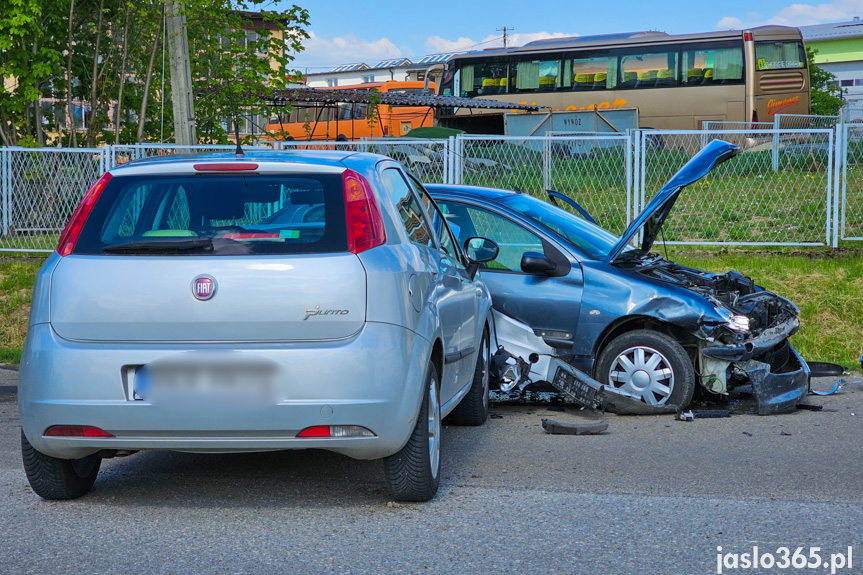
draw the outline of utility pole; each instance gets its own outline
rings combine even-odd
[[[504,26],[503,28],[497,28],[496,31],[502,31],[503,33],[503,48],[505,49],[507,48],[508,38],[508,31],[512,31],[516,28]]]
[[[193,145],[197,143],[196,136],[194,113],[194,105],[185,10],[185,0],[165,0],[167,41],[169,50],[171,79],[171,87],[174,121],[175,143],[179,145]]]

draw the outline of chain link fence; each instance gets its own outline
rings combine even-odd
[[[0,148],[0,186],[2,190],[2,228],[0,238],[0,251],[52,251],[56,246],[61,232],[82,197],[93,183],[108,169],[106,149],[66,149],[44,148],[38,149]]]
[[[783,130],[762,134],[763,138],[780,140],[778,164],[774,163],[775,149],[768,146],[747,147],[735,158],[716,167],[708,175],[681,194],[664,227],[664,238],[668,243],[711,245],[724,244],[747,245],[824,245],[830,242],[829,226],[833,195],[832,177],[833,171],[834,132],[830,130]],[[702,146],[702,133],[698,131],[665,131],[660,133],[642,132],[637,150],[640,157],[638,178],[642,207]],[[749,132],[713,132],[711,136],[735,143]]]
[[[539,137],[460,136],[456,138],[456,150],[454,183],[515,190],[548,200],[548,191],[558,192],[570,198],[583,207],[599,224],[616,233],[622,233],[631,218],[633,203],[631,181],[632,167],[631,138],[624,134],[605,134],[601,135],[555,135]],[[564,209],[573,210],[569,205],[561,205]]]
[[[841,159],[840,213],[839,234],[843,240],[863,241],[863,124],[846,124],[841,137],[842,150]]]
[[[712,139],[719,138],[740,145],[743,150],[736,158],[720,166],[681,195],[664,229],[665,241],[678,244],[713,245],[838,245],[839,241],[863,241],[863,124],[839,124],[836,129],[759,129],[717,130],[711,122],[709,131],[636,131],[626,134],[555,134],[535,137],[457,136],[447,140],[397,139],[364,140],[356,142],[260,142],[244,151],[341,150],[377,153],[397,159],[424,182],[474,185],[516,190],[548,200],[548,191],[555,191],[577,202],[603,227],[620,234],[645,204],[682,165]],[[99,176],[112,167],[137,159],[183,153],[235,150],[235,146],[142,144],[91,149],[44,149],[0,148],[0,251],[51,251],[80,198]]]

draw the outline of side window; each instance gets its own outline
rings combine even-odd
[[[423,217],[420,206],[407,183],[398,170],[394,168],[388,168],[383,171],[382,178],[387,192],[397,209],[404,227],[411,241],[429,247],[432,243],[432,233]]]
[[[447,220],[450,224],[459,228],[459,237],[463,239],[472,236],[479,236],[488,238],[497,243],[500,250],[496,259],[480,266],[484,269],[521,272],[521,263],[522,255],[526,252],[533,252],[544,253],[543,243],[538,236],[505,218],[485,210],[454,202],[440,201],[441,207],[446,214]]]
[[[453,238],[451,232],[445,222],[444,216],[437,208],[424,188],[412,178],[408,180],[420,198],[421,202],[432,221],[432,227],[441,250],[453,259],[458,262],[460,258]]]

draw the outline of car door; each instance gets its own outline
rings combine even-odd
[[[428,279],[421,284],[428,285],[429,295],[427,299],[435,304],[441,325],[446,366],[441,377],[441,401],[445,404],[457,390],[458,378],[458,369],[449,369],[449,365],[458,362],[462,352],[460,337],[460,329],[463,323],[463,310],[464,304],[459,297],[462,286],[453,267],[442,253],[428,217],[412,187],[408,182],[408,177],[394,164],[381,171],[382,180],[398,211],[409,238],[418,249],[425,266],[424,272]]]
[[[528,325],[550,345],[571,353],[583,292],[583,275],[579,263],[537,230],[532,229],[501,211],[487,207],[439,198],[438,204],[461,242],[472,235],[486,237],[499,244],[500,252],[496,259],[480,266],[483,280],[490,290],[494,309]],[[543,254],[558,265],[553,275],[531,275],[521,271],[521,258],[526,251]]]
[[[454,291],[446,295],[455,301],[459,308],[461,316],[461,322],[456,331],[459,348],[458,354],[444,359],[458,374],[453,394],[457,392],[472,379],[475,367],[475,353],[477,349],[479,329],[478,324],[479,303],[483,292],[475,276],[471,277],[467,270],[463,255],[443,215],[426,190],[413,178],[409,176],[409,181],[429,217],[439,247],[440,265],[443,280]]]

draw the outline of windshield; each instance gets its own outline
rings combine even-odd
[[[565,238],[593,259],[605,259],[620,238],[602,228],[562,209],[530,196],[520,194],[507,197],[500,200],[505,205],[520,212],[532,220],[552,230]]]

